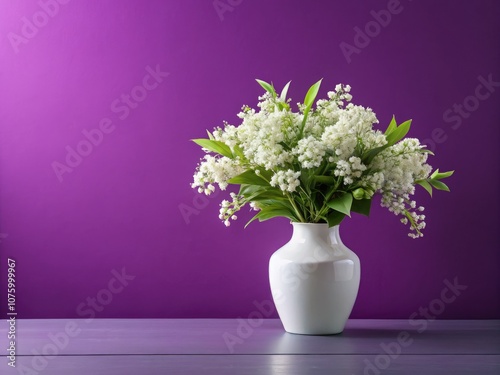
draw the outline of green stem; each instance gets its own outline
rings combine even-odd
[[[287,196],[297,215],[297,216],[301,222],[306,222],[303,216],[300,212],[294,201],[294,199],[289,195],[291,194],[287,194]]]
[[[325,216],[329,209],[330,209],[326,204],[330,199],[332,195],[338,192],[338,188],[340,184],[342,179],[339,177],[334,187],[325,197],[324,202],[322,206],[316,215],[315,221],[316,220],[322,216]]]
[[[417,234],[421,235],[421,231],[418,228],[414,220],[409,211],[405,209],[404,212],[404,214],[408,219],[410,223],[411,227],[413,227]]]

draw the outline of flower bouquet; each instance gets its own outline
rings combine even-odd
[[[396,215],[401,215],[401,222],[409,227],[409,237],[420,238],[425,225],[424,208],[412,200],[416,185],[420,185],[432,195],[433,189],[450,191],[441,180],[452,175],[453,171],[446,172],[434,171],[427,162],[428,156],[434,154],[415,138],[405,138],[410,129],[411,119],[398,125],[394,116],[384,132],[374,127],[379,122],[371,108],[353,104],[350,85],[339,84],[327,94],[328,98],[315,101],[322,80],[311,86],[297,111],[293,111],[287,96],[289,81],[278,96],[273,85],[261,80],[256,80],[265,90],[255,109],[245,105],[237,116],[243,121],[237,126],[226,123],[210,132],[207,139],[193,139],[207,153],[197,166],[192,187],[208,195],[217,189],[224,190],[231,184],[240,186],[238,193],[230,193],[231,200],[222,200],[219,217],[228,227],[231,220],[237,219],[237,212],[247,204],[257,212],[247,225],[256,219],[262,221],[281,216],[289,218],[292,222],[313,223],[328,223],[329,227],[337,225],[353,212],[369,215],[372,199],[377,194],[381,194],[381,205]]]

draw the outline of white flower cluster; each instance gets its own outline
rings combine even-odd
[[[425,225],[425,216],[420,213],[423,209],[410,199],[415,189],[415,182],[429,177],[431,168],[427,163],[427,153],[422,151],[423,147],[417,139],[407,138],[387,148],[372,158],[366,158],[367,152],[388,145],[387,135],[372,127],[379,122],[371,109],[350,103],[352,98],[349,85],[337,85],[334,91],[328,92],[328,99],[317,100],[315,108],[311,108],[305,121],[305,105],[299,104],[299,113],[290,110],[289,101],[267,93],[259,97],[258,110],[244,106],[238,116],[242,122],[237,126],[224,123],[224,128],[216,128],[213,132],[213,139],[226,145],[231,151],[234,157],[205,155],[197,168],[192,186],[207,194],[213,193],[216,183],[221,190],[225,190],[230,179],[246,171],[254,171],[275,188],[279,188],[285,198],[290,198],[305,191],[297,188],[310,176],[321,175],[324,182],[335,177],[336,185],[340,190],[357,191],[356,196],[370,198],[375,192],[382,195],[382,205],[397,215],[403,215],[402,223],[411,224],[411,237],[419,237]],[[236,219],[235,213],[248,202],[254,209],[259,210],[258,202],[246,201],[244,197],[232,194],[233,202],[223,201],[221,205],[220,217],[227,226],[230,219]]]
[[[299,140],[298,145],[293,149],[292,153],[297,156],[302,168],[308,169],[320,166],[323,161],[326,149],[324,143],[317,139],[313,136],[309,136],[309,137]]]
[[[220,127],[216,128],[213,132],[213,135],[215,140],[224,142],[227,145],[232,149],[239,143],[237,136],[237,127],[227,124],[229,123],[224,122],[224,129],[218,128]]]
[[[428,177],[431,171],[431,167],[427,163],[428,154],[422,151],[423,147],[417,138],[407,138],[388,148],[376,156],[372,163],[372,168],[383,171],[385,177],[384,182],[380,189],[384,191],[392,191],[398,193],[399,195],[407,193],[414,194],[414,181]]]
[[[244,205],[243,198],[232,192],[229,194],[233,201],[223,200],[220,205],[219,218],[223,221],[226,226],[230,226],[230,219],[235,221],[238,217],[234,214]]]
[[[261,166],[268,170],[283,167],[284,165],[293,161],[293,157],[283,146],[283,142],[288,142],[298,136],[297,129],[299,128],[300,120],[299,116],[291,112],[277,110],[273,112],[267,112],[263,111],[259,112],[250,111],[242,115],[243,122],[237,129],[237,137],[239,144],[250,164]]]
[[[409,194],[398,195],[390,192],[383,193],[381,204],[384,207],[388,208],[388,210],[396,215],[405,215],[400,221],[405,225],[411,223],[409,237],[414,238],[424,237],[422,231],[426,226],[425,219],[425,215],[417,213],[424,211],[424,207],[422,206],[417,207],[416,201],[410,199]]]
[[[362,162],[360,158],[355,156],[351,156],[348,161],[344,160],[339,160],[334,171],[334,176],[343,176],[343,183],[346,185],[352,184],[355,180],[361,178],[362,174],[367,168]]]
[[[366,108],[352,104],[348,104],[345,110],[341,110],[336,123],[325,128],[322,138],[323,142],[328,145],[333,154],[329,161],[333,162],[344,159],[345,160],[355,153],[357,149],[361,151],[386,145],[387,141],[383,133],[373,130],[373,124],[378,123],[375,115],[370,108]]]
[[[368,188],[373,191],[380,191],[383,185],[385,180],[385,176],[383,172],[375,171],[371,168],[369,174],[364,174],[359,182],[360,185],[364,188]]]
[[[237,160],[231,159],[227,157],[216,157],[206,154],[199,165],[194,176],[194,182],[190,185],[195,189],[197,186],[199,192],[208,195],[215,190],[214,183],[218,184],[218,185],[221,190],[225,190],[228,184],[227,181],[228,180],[244,171],[244,167],[239,164]]]
[[[415,181],[428,178],[432,168],[426,163],[428,154],[420,150],[423,148],[418,139],[412,138],[408,138],[388,148],[375,157],[372,163],[372,168],[382,171],[384,178],[376,187],[382,194],[382,198],[381,205],[387,208],[396,215],[410,215],[413,222],[410,229],[416,231],[416,233],[410,232],[409,236],[415,238],[423,236],[419,229],[425,228],[425,215],[417,214],[415,210],[423,211],[423,207],[416,207],[416,202],[410,199],[410,195],[414,194],[415,190]],[[405,224],[408,223],[408,218],[404,217],[401,221]]]
[[[288,192],[294,192],[300,184],[299,178],[302,172],[296,172],[292,170],[288,170],[284,171],[279,169],[273,176],[270,182],[271,186],[275,187],[279,187],[283,192],[287,191]]]

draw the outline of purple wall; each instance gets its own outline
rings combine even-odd
[[[370,219],[356,217],[342,224],[342,238],[362,259],[362,280],[352,318],[406,318],[423,306],[439,310],[439,318],[500,318],[499,199],[499,82],[485,86],[482,79],[500,82],[500,4],[496,1],[372,1],[368,2],[256,0],[88,1],[29,1],[7,0],[0,4],[0,156],[0,297],[0,313],[5,316],[6,267],[8,257],[16,259],[17,278],[16,307],[21,318],[104,317],[245,317],[256,309],[254,303],[270,299],[267,271],[269,257],[291,235],[291,226],[284,218],[242,229],[248,214],[226,229],[217,217],[221,194],[211,200],[198,198],[189,186],[201,150],[188,139],[204,136],[205,129],[235,120],[242,103],[254,106],[261,90],[253,79],[272,80],[279,88],[292,78],[291,97],[299,102],[310,84],[324,76],[321,97],[339,81],[353,86],[354,103],[372,107],[384,127],[394,113],[399,120],[413,119],[412,135],[426,140],[437,153],[430,164],[458,171],[449,181],[453,193],[437,193],[432,200],[421,190],[416,197],[426,208],[428,227],[422,240],[411,240],[397,218],[377,206]],[[446,280],[467,286],[453,302],[439,303]],[[372,12],[390,8],[393,14],[382,12],[378,24]],[[368,38],[356,37],[356,26],[372,35]],[[115,279],[124,267],[131,280]],[[464,106],[460,115],[453,112],[455,104]],[[88,298],[98,298],[95,306],[87,306]],[[78,148],[83,157],[71,155]]]

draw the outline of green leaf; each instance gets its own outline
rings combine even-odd
[[[275,98],[276,97],[276,93],[274,87],[270,84],[264,81],[257,79],[256,80],[260,85],[261,86]]]
[[[451,176],[452,174],[453,176],[454,171],[443,172],[441,173],[440,174],[439,169],[435,169],[437,170],[432,174],[430,178],[434,180],[438,180],[446,178]]]
[[[285,151],[291,151],[292,149],[291,147],[284,142],[278,142],[278,144],[282,146]]]
[[[284,202],[288,202],[287,207],[289,207],[289,202],[288,200],[281,190],[278,190],[273,188],[271,189],[266,189],[262,191],[255,194],[255,195],[250,197],[249,200],[259,202],[263,202],[267,204],[271,204],[275,201],[280,201],[280,205]]]
[[[390,146],[387,143],[386,145],[375,148],[368,151],[362,158],[364,164],[370,164],[377,155],[384,150]]]
[[[412,120],[407,120],[390,133],[386,135],[387,141],[388,141],[388,145],[391,146],[395,144],[405,137],[408,132],[409,132]]]
[[[336,225],[339,225],[346,215],[340,212],[336,211],[332,211],[327,217],[327,219],[329,227],[332,227]]]
[[[320,80],[311,86],[306,94],[304,101],[304,105],[308,108],[311,108],[318,93],[322,80],[321,78]]]
[[[207,130],[206,131],[209,138],[209,140],[215,140],[211,132]]]
[[[335,198],[329,202],[328,201],[327,206],[350,217],[350,213],[353,201],[353,197],[351,193],[344,193],[344,194],[340,196]]]
[[[422,186],[430,195],[432,198],[432,187],[427,180],[420,180],[416,181],[416,183]]]
[[[324,184],[331,185],[335,184],[336,180],[335,177],[331,176],[320,175],[317,175],[312,177],[312,179],[316,182]]]
[[[261,210],[264,209],[283,210],[288,211],[286,212],[291,213],[295,216],[295,212],[293,208],[288,200],[284,201],[284,200],[269,199],[267,200],[261,200],[257,201],[258,206]]]
[[[316,97],[318,93],[320,85],[321,85],[322,79],[321,79],[309,88],[308,92],[306,94],[304,101],[305,108],[304,110],[304,114],[299,134],[299,139],[301,139],[303,134],[308,115]]]
[[[257,185],[253,185],[241,184],[238,195],[241,195],[247,198],[260,192],[265,191],[266,188],[262,186]]]
[[[246,160],[246,159],[244,155],[243,151],[239,145],[235,145],[234,148],[234,152],[235,156],[241,157],[239,158],[242,160]]]
[[[214,140],[206,139],[193,139],[192,141],[194,142],[203,148],[207,149],[208,150],[219,154],[230,158],[234,158],[230,148],[223,142]]]
[[[268,220],[275,217],[286,217],[292,220],[292,221],[296,221],[297,220],[293,214],[293,213],[286,209],[267,207],[263,207],[250,221],[249,220],[245,226],[245,228],[253,221],[258,219],[259,221],[260,222]]]
[[[430,179],[428,181],[432,186],[438,190],[448,191],[449,192],[450,190],[448,186],[442,182],[440,181]]]
[[[273,199],[288,202],[287,198],[285,197],[283,193],[279,188],[268,186],[251,185],[247,185],[243,184],[240,188],[238,195],[242,195],[249,201],[261,201]]]
[[[241,184],[238,194],[243,196],[249,200],[255,200],[254,197],[258,197],[262,194],[267,194],[262,196],[262,199],[269,198],[283,197],[283,192],[278,188],[272,187],[268,185],[264,186],[265,185],[255,185]]]
[[[352,202],[351,211],[354,212],[367,216],[369,216],[371,207],[371,204],[372,200],[370,199],[362,199],[360,200],[355,200]]]
[[[454,174],[454,171],[448,171],[446,172],[438,173],[438,176],[437,174],[436,179],[441,179],[449,177]]]
[[[252,170],[247,170],[241,174],[234,177],[228,180],[227,182],[231,184],[243,184],[250,185],[269,186],[269,183],[263,178],[259,176]]]
[[[394,114],[389,125],[385,132],[385,135],[387,135],[389,134],[397,128],[397,124],[395,118]]]
[[[439,172],[439,168],[437,169],[431,174],[430,179],[434,179],[435,177]]]
[[[286,98],[287,94],[291,81],[289,81],[285,86],[281,92],[280,97],[280,98],[282,101],[286,101]]]
[[[385,133],[387,141],[387,144],[368,151],[363,155],[362,159],[365,164],[370,164],[377,155],[384,150],[389,147],[397,143],[406,136],[410,129],[412,120],[408,120],[397,126],[396,121],[394,115]]]
[[[427,149],[420,149],[421,154],[422,153],[426,153],[430,155],[435,156],[435,155],[431,150]]]

